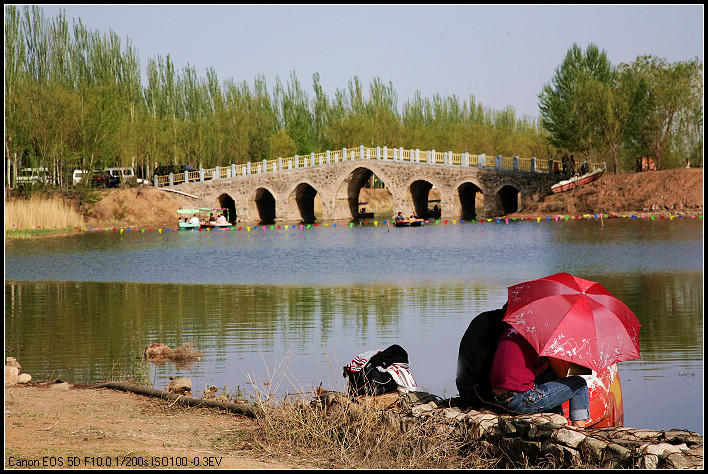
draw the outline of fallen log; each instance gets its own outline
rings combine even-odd
[[[119,382],[107,382],[91,386],[89,389],[106,388],[134,393],[174,401],[179,404],[194,407],[204,407],[224,409],[230,412],[244,415],[253,418],[262,414],[262,409],[244,404],[237,404],[229,402],[222,402],[214,400],[210,400],[198,399],[175,394],[161,390],[129,383]]]

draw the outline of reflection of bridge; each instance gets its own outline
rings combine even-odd
[[[277,220],[311,222],[315,220],[316,197],[322,220],[358,219],[360,190],[374,174],[382,181],[390,194],[393,210],[409,215],[415,211],[419,217],[428,215],[428,194],[434,186],[440,193],[441,219],[472,219],[476,217],[477,192],[483,196],[483,214],[488,217],[499,216],[522,210],[522,201],[538,198],[550,192],[550,187],[556,180],[549,171],[553,169],[553,160],[544,162],[516,157],[491,157],[461,153],[392,149],[386,147],[368,148],[362,147],[260,162],[154,177],[154,184],[198,196],[198,206],[228,208],[231,221],[271,223]]]

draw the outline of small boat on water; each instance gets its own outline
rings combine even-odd
[[[413,218],[409,219],[397,221],[394,221],[394,226],[397,227],[419,227],[424,225],[424,219],[418,219]]]
[[[432,202],[434,204],[433,205],[432,209],[428,208],[426,217],[429,218],[440,218],[441,214],[441,210],[438,204],[442,201],[438,199],[439,200],[428,200],[428,205],[429,207]]]
[[[358,214],[358,219],[373,218],[374,216],[374,212],[367,212],[366,208],[361,206],[364,206],[368,204],[368,202],[359,202],[359,206],[360,210]]]
[[[200,208],[200,219],[202,228],[224,228],[233,226],[233,224],[228,221],[228,208]],[[214,211],[216,211],[219,217],[214,217]]]
[[[199,224],[191,223],[182,221],[181,220],[178,224],[179,229],[198,229],[202,226]]]
[[[581,186],[596,181],[602,176],[604,169],[598,169],[583,175],[575,176],[567,180],[561,181],[551,187],[551,191],[554,193],[558,193],[566,191],[576,187]]]
[[[198,229],[202,226],[200,221],[194,222],[189,221],[190,217],[194,216],[199,214],[199,209],[178,209],[177,212],[180,215],[178,225],[179,229],[189,230],[194,229]]]

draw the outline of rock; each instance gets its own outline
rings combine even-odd
[[[645,429],[628,429],[623,432],[619,437],[626,439],[651,440],[657,440],[661,432],[653,430]]]
[[[609,443],[603,453],[604,457],[602,463],[602,467],[611,469],[623,467],[627,467],[627,466],[632,455],[632,451],[625,447],[615,443]]]
[[[430,403],[413,406],[411,410],[413,416],[418,417],[431,413],[438,406],[433,402],[428,402]]]
[[[16,358],[12,357],[7,357],[5,366],[14,367],[21,369],[21,365],[19,363]]]
[[[588,436],[578,445],[581,453],[587,462],[597,465],[601,462],[603,450],[607,447],[608,443],[605,441]]]
[[[577,448],[580,444],[586,437],[586,436],[582,431],[565,428],[561,428],[555,433],[553,437],[557,443],[567,446],[571,448]]]
[[[192,383],[190,378],[186,377],[177,377],[179,378],[170,377],[170,381],[167,385],[166,390],[172,393],[187,394],[187,392],[191,392],[192,387]]]
[[[73,385],[71,385],[67,382],[60,382],[51,385],[50,388],[56,390],[64,390],[68,391],[71,387]]]
[[[459,407],[453,407],[451,408],[445,408],[442,412],[444,417],[450,419],[455,419],[463,422],[466,416]]]
[[[548,438],[542,444],[542,448],[543,452],[551,455],[563,468],[580,464],[581,461],[579,452],[575,449],[559,444],[554,443],[552,439]]]
[[[658,469],[659,465],[659,456],[651,454],[645,454],[638,460],[637,467],[644,469]]]
[[[670,430],[662,432],[663,440],[669,443],[674,444],[684,443],[691,444],[702,444],[702,438],[700,434],[693,432],[685,430]]]
[[[663,466],[664,468],[683,469],[703,469],[703,464],[702,455],[698,456],[694,456],[682,453],[672,453],[667,456]]]
[[[663,457],[673,453],[681,453],[681,448],[668,443],[659,443],[657,444],[650,444],[643,448],[642,453],[646,454],[650,454],[657,455]]]
[[[5,386],[17,384],[19,373],[19,368],[5,365]]]
[[[154,361],[164,361],[169,359],[172,353],[172,349],[164,343],[152,343],[144,350],[144,355],[147,360]]]
[[[32,377],[31,375],[26,373],[21,373],[23,374],[19,374],[17,382],[19,384],[29,383],[32,379]]]

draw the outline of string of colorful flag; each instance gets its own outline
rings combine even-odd
[[[203,231],[225,231],[278,230],[303,230],[321,226],[325,227],[342,228],[373,224],[376,227],[393,225],[393,221],[364,221],[357,224],[353,222],[346,223],[282,224],[243,226],[234,225],[225,227],[184,229],[176,228],[124,227],[80,227],[66,226],[67,229],[81,231],[111,231],[119,234],[134,232],[140,233],[157,231],[159,233],[182,230]],[[703,215],[675,215],[663,216],[647,215],[586,214],[581,215],[562,215],[538,217],[518,217],[508,218],[500,217],[494,218],[466,220],[462,219],[442,220],[426,220],[425,225],[453,225],[465,223],[494,223],[507,225],[511,222],[522,221],[551,222],[568,221],[572,219],[594,219],[599,220],[617,218],[661,220],[667,219],[672,220],[678,218],[702,219]],[[6,228],[14,227],[18,230],[29,230],[30,226],[18,227],[6,224]],[[35,229],[56,229],[58,227],[38,226]]]

